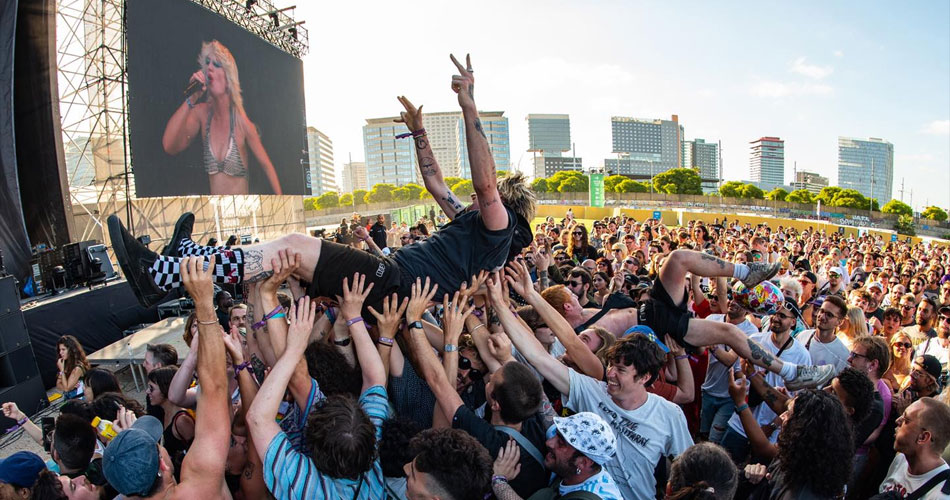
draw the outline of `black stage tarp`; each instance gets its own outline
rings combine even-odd
[[[74,335],[82,345],[86,353],[91,353],[122,338],[124,330],[139,324],[158,322],[157,306],[146,310],[140,305],[127,282],[122,280],[91,291],[85,289],[68,292],[63,296],[49,299],[33,307],[25,306],[23,311],[36,361],[46,389],[54,387],[57,370],[56,363],[56,344],[61,335]]]

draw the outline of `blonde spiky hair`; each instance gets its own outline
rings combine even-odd
[[[498,179],[497,188],[503,204],[512,209],[515,213],[519,215],[529,222],[534,218],[537,200],[535,194],[531,189],[526,177],[522,172],[509,172],[507,175]]]

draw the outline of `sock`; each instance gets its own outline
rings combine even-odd
[[[783,360],[783,365],[779,373],[779,374],[784,380],[789,381],[795,379],[797,375],[797,371],[798,365],[794,363],[788,362]]]
[[[223,250],[207,257],[204,269],[209,265],[214,265],[213,276],[213,282],[220,284],[235,284],[242,281],[244,271],[243,252],[239,249]],[[181,275],[180,268],[181,258],[177,257],[159,256],[148,270],[157,286],[164,290],[169,290],[181,285]]]
[[[200,245],[189,238],[183,238],[180,243],[178,250],[181,256],[206,256],[214,254],[228,248],[226,247],[220,247],[204,246]]]
[[[748,265],[739,263],[735,263],[734,266],[733,277],[740,280],[743,280],[747,278],[750,272],[750,269]]]

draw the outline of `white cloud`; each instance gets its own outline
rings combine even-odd
[[[934,135],[945,136],[950,135],[950,120],[935,120],[922,127],[924,128],[920,131],[925,134]]]
[[[750,90],[752,95],[759,97],[779,98],[793,96],[816,95],[830,95],[834,90],[830,85],[815,83],[785,82],[770,80],[761,80],[751,85]]]
[[[825,78],[833,72],[834,68],[831,66],[823,66],[808,64],[805,57],[800,57],[791,63],[790,71],[816,80]]]

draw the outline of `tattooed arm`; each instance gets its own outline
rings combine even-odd
[[[419,166],[426,189],[433,197],[450,220],[454,218],[466,208],[446,184],[441,170],[435,158],[427,136],[421,135],[413,139]],[[404,107],[406,111],[400,113],[400,118],[395,121],[406,124],[411,133],[423,129],[421,104],[418,109],[404,96],[396,97]]]
[[[471,67],[470,58],[466,57],[466,65],[462,65],[452,55],[452,60],[461,75],[453,75],[452,88],[458,95],[458,100],[463,114],[473,185],[478,202],[479,213],[486,230],[495,231],[506,228],[509,223],[507,212],[501,202],[497,187],[496,166],[484,131],[478,115],[478,111],[474,101],[474,79]]]

